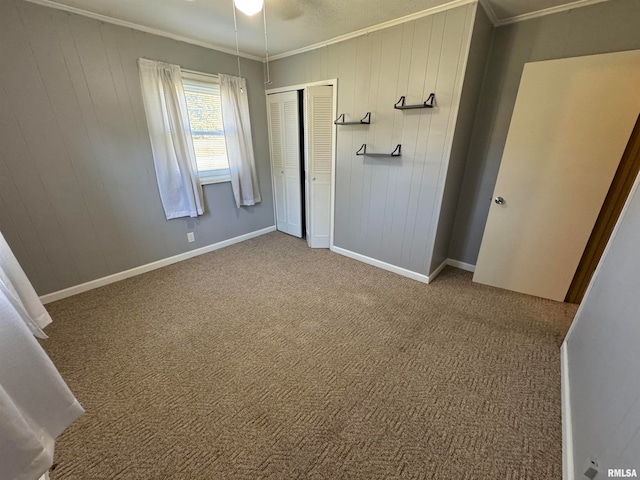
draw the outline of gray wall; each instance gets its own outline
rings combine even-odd
[[[360,119],[367,111],[372,111],[372,123],[368,126],[339,126],[337,132],[337,155],[335,221],[335,246],[420,273],[428,275],[437,219],[433,216],[446,175],[447,141],[453,134],[454,107],[457,102],[462,82],[463,65],[460,60],[465,57],[475,5],[467,5],[308,52],[275,61],[271,66],[272,88],[329,79],[338,77],[338,112],[346,114],[348,120]],[[394,110],[393,105],[404,94],[408,104],[423,102],[431,91],[436,93],[437,108],[405,111]],[[364,142],[370,152],[391,152],[398,143],[402,144],[402,158],[379,158],[356,156],[356,152]]]
[[[617,231],[612,238],[574,321],[566,340],[572,421],[576,478],[582,478],[589,458],[597,459],[600,469],[599,478],[606,478],[609,468],[634,468],[640,471],[640,367],[640,323],[639,319],[640,301],[638,294],[638,273],[640,269],[640,256],[637,249],[640,244],[640,189],[630,196],[627,210],[620,219]]]
[[[469,147],[473,130],[475,115],[479,99],[492,37],[493,27],[483,8],[479,8],[476,16],[464,81],[460,104],[443,197],[430,271],[437,269],[449,256],[450,243],[467,159],[469,152]]]
[[[185,68],[213,73],[237,74],[236,60],[233,56],[17,0],[1,0],[0,5],[0,228],[39,294],[48,293],[260,229],[274,224],[269,160],[262,63],[243,59],[243,75],[247,78],[258,175],[263,202],[255,207],[236,209],[229,183],[204,186],[206,214],[196,219],[166,220],[159,198],[139,84],[136,58],[144,57],[178,64]],[[196,243],[187,243],[186,232],[195,231]]]
[[[640,2],[636,0],[613,0],[502,27],[495,29],[493,41],[475,124],[457,213],[449,257],[472,264],[476,262],[510,122],[524,64],[528,62],[635,49],[640,49]]]

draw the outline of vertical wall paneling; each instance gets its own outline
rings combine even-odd
[[[178,64],[187,69],[213,73],[238,74],[234,56],[113,25],[19,0],[0,1],[0,173],[0,228],[40,294],[60,290],[272,226],[274,222],[271,189],[262,63],[243,59],[242,73],[247,79],[256,165],[263,201],[254,207],[236,208],[229,182],[204,186],[205,216],[166,221],[160,201],[139,84],[137,58],[142,57]],[[195,243],[187,243],[186,232],[195,232]]]
[[[67,178],[69,166],[66,160],[56,165],[58,159],[65,159],[64,146],[27,36],[18,6],[13,2],[3,7],[2,24],[0,31],[0,61],[3,66],[12,65],[10,69],[3,68],[0,72],[0,78],[4,94],[3,116],[5,116],[2,143],[6,152],[4,157],[17,188],[28,207],[28,213],[31,223],[42,235],[25,238],[29,249],[36,251],[42,249],[46,258],[39,259],[51,265],[55,276],[54,280],[74,284],[78,279],[76,265],[65,238],[60,220],[60,212],[55,200],[68,204],[67,192],[52,187],[52,178],[61,177],[66,189],[72,186]],[[14,218],[14,224],[20,225],[21,219]]]
[[[339,56],[338,52],[341,47],[339,44],[334,44],[323,48],[326,50],[327,63],[327,72],[324,72],[323,78],[338,78],[339,74]]]
[[[406,111],[402,143],[405,154],[403,161],[411,161],[411,169],[403,169],[408,187],[406,191],[401,193],[404,204],[398,203],[395,215],[398,221],[394,236],[398,239],[399,246],[394,249],[394,256],[399,259],[400,264],[407,264],[412,246],[418,209],[418,203],[420,187],[425,166],[424,159],[426,148],[425,134],[429,129],[433,114],[418,114],[422,111]],[[416,21],[414,42],[419,45],[426,45],[426,50],[413,47],[407,90],[403,95],[415,95],[419,93],[423,99],[428,95],[427,91],[433,88],[434,64],[436,69],[440,54],[440,46],[436,39],[441,38],[441,28],[444,16],[429,16]]]
[[[376,89],[377,93],[373,104],[377,119],[373,125],[372,136],[367,143],[368,147],[375,152],[392,152],[394,122],[397,117],[396,112],[392,107],[395,102],[395,88],[388,87],[397,84],[402,44],[403,24],[394,27],[377,32],[381,42],[380,59]],[[366,248],[362,253],[373,258],[379,258],[383,256],[382,247],[382,240],[384,225],[384,215],[386,206],[391,200],[394,191],[389,191],[389,180],[391,173],[391,164],[400,162],[403,158],[381,157],[366,157],[361,157],[369,169],[371,177],[368,207]]]
[[[68,116],[68,131],[69,144],[73,146],[75,160],[78,165],[76,170],[80,182],[86,190],[87,206],[93,221],[91,225],[100,241],[93,246],[99,248],[105,261],[107,272],[119,271],[126,268],[128,262],[120,255],[121,235],[115,219],[116,214],[112,198],[110,197],[107,183],[109,179],[102,174],[107,167],[101,163],[101,140],[95,112],[71,29],[71,17],[67,15],[54,15],[49,11],[41,12],[52,17],[52,27],[56,33],[56,42],[58,46],[57,63],[64,65],[65,72],[61,73],[61,81],[69,91],[63,98],[60,93],[53,95],[65,102],[57,107],[61,113]],[[102,276],[88,274],[89,278]]]
[[[403,198],[407,191],[408,183],[407,173],[411,173],[412,169],[409,164],[404,165],[405,158],[411,159],[410,156],[390,159],[390,167],[387,190],[393,193],[385,204],[382,237],[382,251],[389,252],[390,263],[398,263],[401,256],[401,242],[402,238],[393,228],[396,221],[396,216],[402,217],[402,210],[406,209],[406,202]],[[399,63],[397,75],[397,86],[393,100],[394,104],[400,96],[404,95],[408,92],[414,40],[417,22],[402,24],[402,43],[399,54]],[[391,137],[391,144],[386,148],[391,149],[397,144],[403,144],[403,135],[407,119],[406,112],[394,109],[393,129]]]
[[[96,220],[104,212],[95,209],[91,197],[98,187],[92,180],[91,170],[83,160],[82,145],[86,134],[75,95],[56,30],[53,26],[48,10],[34,7],[30,5],[23,5],[21,9],[24,27],[54,118],[64,146],[64,154],[58,161],[68,161],[67,168],[63,170],[59,169],[60,164],[56,162],[57,169],[55,183],[59,182],[66,196],[65,203],[54,200],[54,204],[62,209],[61,221],[63,222],[65,236],[78,270],[87,272],[91,277],[99,277],[108,274],[108,264],[103,251],[107,244],[108,232],[96,230]],[[86,228],[74,228],[78,224],[84,225]]]
[[[96,28],[94,20],[74,16],[70,16],[70,30],[82,68],[82,72],[86,85],[97,134],[96,142],[103,160],[100,164],[101,177],[112,186],[110,200],[115,219],[115,225],[119,234],[119,245],[124,254],[121,259],[128,264],[140,264],[137,257],[132,231],[133,226],[131,216],[123,214],[133,202],[133,192],[135,185],[127,185],[129,176],[131,184],[136,180],[127,166],[128,154],[124,144],[126,133],[122,124],[122,115],[119,108],[113,76],[108,63],[106,49],[102,35],[102,28]]]
[[[337,143],[335,191],[335,201],[336,209],[334,233],[334,243],[343,242],[349,227],[349,215],[337,215],[338,204],[342,210],[348,211],[350,207],[350,197],[346,194],[350,189],[352,163],[355,157],[352,142],[352,138],[349,131],[343,131],[345,127],[338,127],[337,136]],[[339,84],[338,91],[338,109],[340,113],[352,111],[354,107],[353,99],[355,94],[356,56],[358,38],[344,44],[343,48],[336,52],[337,58]],[[285,60],[293,60],[299,56],[295,56]],[[278,66],[278,61],[273,64]],[[291,67],[297,68],[296,64]]]
[[[446,179],[450,173],[449,164],[455,128],[458,118],[458,112],[463,84],[464,72],[466,68],[477,4],[472,4],[467,10],[465,15],[454,16],[454,10],[448,11],[443,44],[447,45],[454,51],[458,51],[457,61],[453,62],[452,55],[441,56],[442,63],[438,73],[438,91],[445,93],[445,99],[448,99],[447,105],[448,115],[440,116],[436,119],[447,119],[437,131],[445,133],[439,141],[443,141],[443,150],[438,175],[429,227],[428,239],[423,259],[423,270],[428,274],[438,266],[431,267],[439,218],[443,212],[441,208]],[[459,34],[460,29],[469,33],[465,36]]]
[[[44,254],[40,245],[39,251],[29,252],[25,249],[24,238],[28,238],[29,232],[34,230],[24,206],[23,202],[10,202],[4,198],[16,198],[15,185],[11,177],[11,174],[3,157],[2,149],[0,146],[0,224],[5,225],[9,225],[9,227],[3,234],[8,243],[14,246],[14,253],[22,259],[22,266],[26,273],[31,277],[35,277],[38,269],[42,271],[44,267],[48,267],[45,274],[53,275],[53,271],[48,263],[44,265],[40,264],[36,266],[34,262],[34,258],[39,257],[44,258]],[[19,233],[13,218],[21,218],[27,221],[22,223],[27,227],[24,232]],[[4,128],[0,121],[0,129]]]
[[[355,120],[371,110],[372,122],[367,126],[345,126],[337,128],[337,149],[334,245],[340,248],[424,275],[429,273],[440,199],[442,194],[470,35],[475,13],[475,4],[470,4],[377,31],[319,49],[274,61],[272,67],[274,86],[279,87],[338,76],[338,111]],[[401,95],[405,95],[409,104],[424,101],[430,92],[436,92],[436,109],[397,111],[392,107]],[[397,143],[402,144],[402,157],[379,157],[355,156],[355,152],[364,142],[372,152],[391,152]],[[335,76],[332,70],[336,64],[339,69]]]
[[[40,275],[45,281],[55,282],[55,273],[38,238],[34,233],[35,229],[29,210],[17,193],[17,183],[7,158],[11,158],[15,155],[21,155],[13,142],[1,142],[0,147],[0,199],[2,199],[2,211],[0,215],[0,223],[10,226],[2,232],[10,245],[15,245],[16,253],[23,261],[23,267],[32,279]],[[8,122],[6,116],[0,116],[0,131],[6,132],[13,139],[19,138],[16,124]],[[10,109],[4,88],[0,82],[0,111],[8,112]],[[32,182],[40,182],[36,177]],[[24,181],[23,185],[29,185],[28,181]],[[27,248],[29,241],[31,248]]]
[[[155,197],[143,193],[155,188],[155,179],[151,165],[140,162],[132,163],[128,162],[128,158],[136,154],[143,154],[141,147],[148,138],[145,124],[140,122],[136,117],[132,102],[132,91],[137,92],[139,82],[129,83],[125,74],[124,63],[133,59],[130,51],[123,62],[123,52],[127,52],[127,46],[131,44],[129,40],[133,32],[128,30],[124,35],[111,24],[101,24],[101,35],[104,42],[109,70],[113,81],[121,125],[122,162],[124,162],[124,183],[125,189],[129,196],[127,201],[142,207],[131,211],[130,217],[131,225],[139,227],[130,229],[135,250],[138,255],[138,263],[145,264],[164,256],[162,245],[162,230],[153,223],[145,212],[155,208],[157,204]],[[144,184],[144,188],[135,188],[140,183]]]
[[[350,210],[348,220],[349,225],[359,224],[360,234],[360,241],[354,245],[360,245],[360,253],[368,256],[372,256],[371,249],[372,239],[369,224],[370,217],[377,214],[371,205],[372,191],[376,195],[381,193],[373,190],[374,163],[372,158],[352,156],[355,168],[352,168],[352,182],[357,182],[358,169],[362,168],[360,175],[362,179],[362,202],[360,211]],[[383,119],[384,110],[380,110],[377,101],[379,93],[382,41],[382,31],[370,35],[372,42],[372,56],[369,74],[368,95],[368,102],[371,106],[372,114],[377,120],[373,121],[366,131],[366,143],[370,145],[375,141],[377,133]],[[352,144],[351,156],[360,145]],[[352,192],[346,191],[342,194],[349,197]],[[340,205],[337,201],[335,209],[339,209]],[[376,166],[385,164],[376,162]]]
[[[361,223],[357,221],[350,224],[349,220],[362,210],[364,183],[363,169],[364,165],[360,158],[354,155],[360,145],[367,142],[367,136],[370,129],[375,128],[375,124],[367,126],[361,125],[342,127],[337,127],[337,137],[339,142],[343,138],[349,138],[349,146],[347,152],[348,164],[350,169],[349,174],[349,187],[344,191],[340,189],[336,189],[343,193],[349,192],[349,195],[344,195],[346,202],[341,204],[343,208],[348,209],[348,215],[336,216],[336,218],[341,218],[346,222],[341,227],[341,231],[346,237],[346,242],[359,242],[362,234]],[[347,114],[352,122],[361,117],[364,113],[372,110],[373,106],[369,103],[370,97],[369,84],[371,79],[370,74],[372,66],[372,41],[368,35],[356,38],[357,46],[354,68],[353,97],[348,90],[344,92],[344,101],[339,112]],[[338,92],[339,96],[341,92],[340,86]],[[338,151],[342,151],[339,147]]]
[[[449,256],[453,228],[473,131],[473,124],[479,100],[483,78],[486,68],[486,63],[491,41],[492,25],[482,8],[477,7],[470,46],[462,46],[468,53],[468,58],[462,65],[464,67],[458,76],[458,81],[464,77],[462,92],[456,117],[455,130],[448,130],[453,133],[453,141],[442,196],[439,219],[433,219],[437,223],[436,234],[432,250],[433,254],[430,267],[431,272],[437,269]]]
[[[433,17],[431,36],[427,51],[427,62],[422,92],[416,92],[421,97],[407,100],[412,103],[424,99],[431,92],[436,92],[436,102],[433,111],[416,110],[405,112],[410,115],[420,115],[417,139],[415,149],[416,161],[420,163],[421,167],[412,187],[413,198],[409,202],[414,202],[415,208],[409,208],[408,220],[405,233],[406,241],[403,245],[403,264],[412,270],[423,263],[421,255],[425,251],[433,198],[435,190],[440,159],[439,155],[441,147],[438,142],[442,135],[441,129],[443,110],[446,106],[446,100],[443,94],[438,90],[438,77],[445,47],[443,43],[447,16],[447,11]]]

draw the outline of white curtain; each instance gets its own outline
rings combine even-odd
[[[180,66],[140,58],[138,60],[142,93],[150,137],[159,191],[167,219],[189,216],[195,217],[204,213],[201,187],[190,129],[186,100],[182,83]]]
[[[30,330],[32,334],[40,338],[47,338],[46,334],[41,330],[51,322],[51,319],[30,282],[1,233],[0,234],[0,295],[4,297],[7,301],[11,303],[16,311]]]
[[[32,334],[43,336],[42,328],[51,320],[6,242],[0,233],[0,478],[4,480],[34,480],[49,469],[53,461],[53,450],[55,438],[85,411],[80,405],[66,385],[53,364]]]
[[[222,107],[222,117],[233,191],[237,207],[253,205],[261,201],[256,172],[247,95],[246,80],[242,78],[220,74],[220,91]]]

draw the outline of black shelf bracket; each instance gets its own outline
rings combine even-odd
[[[432,108],[434,107],[435,93],[430,93],[426,101],[421,104],[409,105],[405,105],[405,96],[401,96],[394,106],[395,109],[404,110],[411,109]]]
[[[366,124],[370,124],[371,122],[371,112],[367,112],[365,116],[359,121],[351,121],[349,122],[345,121],[345,114],[341,114],[334,122],[334,124],[339,125],[349,125]]]
[[[401,144],[398,144],[394,150],[390,153],[375,153],[367,152],[366,147],[367,149],[367,144],[362,144],[361,148],[355,154],[359,156],[382,157],[396,157],[401,156]]]

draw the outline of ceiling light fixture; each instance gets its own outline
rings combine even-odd
[[[251,16],[261,11],[263,7],[263,0],[234,0],[235,7],[242,12],[248,16]]]

